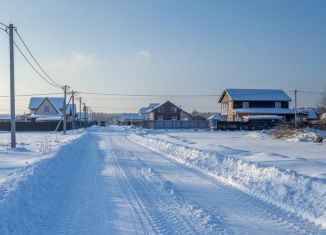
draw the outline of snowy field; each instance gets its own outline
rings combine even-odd
[[[149,131],[119,127],[94,127],[78,132],[70,132],[64,136],[59,133],[18,133],[18,149],[13,151],[8,148],[9,133],[1,133],[0,166],[1,177],[0,188],[0,234],[154,234],[326,234],[326,194],[325,171],[319,164],[324,164],[325,143],[319,144],[288,141],[271,139],[268,135],[256,132]]]

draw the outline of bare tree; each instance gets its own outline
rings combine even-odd
[[[326,112],[326,87],[323,94],[321,94],[320,100],[317,106],[317,112],[321,114]]]

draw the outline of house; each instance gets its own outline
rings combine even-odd
[[[298,112],[300,115],[301,113],[303,117],[304,115],[303,121],[309,121],[318,120],[319,118],[319,114],[312,108],[302,108],[304,109],[299,109]]]
[[[31,97],[28,108],[29,108],[30,112],[30,119],[36,121],[58,121],[63,119],[64,98],[60,97]],[[66,110],[67,120],[70,121],[73,119],[73,114],[75,109],[76,111],[76,106],[71,104],[67,104]]]
[[[149,111],[159,105],[161,104],[159,103],[150,103],[147,107],[143,107],[139,109],[139,114],[144,117],[144,120],[148,120],[150,119],[149,115]]]
[[[287,120],[294,118],[295,112],[294,110],[289,108],[289,103],[291,99],[283,90],[277,89],[225,89],[222,94],[218,102],[221,104],[221,116],[223,121],[244,121],[252,118],[250,116],[260,116],[260,119],[264,118],[264,116],[271,116],[269,115],[279,116]]]
[[[148,120],[190,120],[192,119],[192,115],[183,110],[179,107],[173,103],[169,101],[165,101],[165,102],[158,104],[152,103],[154,104],[150,104],[148,112]]]
[[[208,122],[208,125],[209,129],[213,129],[212,130],[216,128],[217,124],[217,122],[221,121],[221,115],[220,113],[216,113],[211,116],[207,118]]]
[[[123,116],[119,118],[118,122],[122,125],[128,125],[142,126],[144,119],[145,118],[141,115],[137,113],[127,113],[129,114],[124,114]]]

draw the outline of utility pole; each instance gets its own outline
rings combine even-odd
[[[63,128],[63,134],[66,134],[66,126],[67,118],[66,113],[67,107],[66,102],[66,98],[68,86],[66,84],[63,88],[64,92],[64,97],[63,112],[64,117]]]
[[[294,125],[296,129],[297,127],[297,89],[294,90],[295,102],[295,116]]]
[[[82,99],[83,98],[79,97],[79,112],[80,110],[79,115],[79,128],[81,128],[82,118],[81,116],[82,112]]]
[[[84,128],[86,124],[86,110],[87,112],[86,107],[85,101],[83,104],[84,106],[83,110],[84,112]]]
[[[72,93],[72,114],[73,118],[72,123],[72,129],[75,129],[75,109],[74,96],[75,92],[74,91],[70,92]]]
[[[15,101],[14,74],[14,44],[13,33],[14,27],[11,23],[9,26],[9,37],[10,57],[10,102],[11,122],[11,148],[16,148],[16,128],[15,109]]]

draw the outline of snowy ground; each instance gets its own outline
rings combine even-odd
[[[149,137],[156,138],[177,144],[187,146],[193,148],[217,152],[226,156],[259,163],[268,166],[274,166],[285,170],[290,169],[300,173],[326,180],[326,143],[313,143],[306,140],[309,133],[287,140],[281,140],[273,139],[268,133],[262,132],[232,131],[206,132],[208,131],[184,131],[180,130],[176,131],[144,131],[138,131]],[[317,133],[322,136],[326,137],[326,132]]]
[[[94,127],[88,129],[83,135],[77,134],[66,140],[60,136],[61,147],[51,152],[50,157],[26,167],[20,166],[19,170],[14,169],[16,177],[8,177],[0,185],[0,234],[326,234],[326,231],[312,221],[295,212],[290,212],[238,186],[229,181],[216,177],[215,161],[210,161],[212,168],[203,170],[201,163],[196,155],[205,153],[203,160],[209,160],[212,155],[172,142],[167,143],[167,138],[188,145],[200,147],[200,141],[208,133],[198,132],[160,132],[159,136],[152,132],[149,136],[139,131],[116,127],[112,128]],[[321,209],[314,212],[315,217],[323,218],[324,204]],[[324,184],[320,182],[312,182],[311,187],[319,186],[318,190],[324,190]],[[40,152],[36,145],[31,144],[30,151],[35,153]],[[325,192],[315,199],[319,202],[325,199]],[[233,167],[236,160],[229,160],[229,170]],[[253,188],[258,190],[265,182],[264,181]],[[13,153],[13,158],[21,158],[20,154]],[[183,158],[186,153],[193,161],[182,161],[191,159]],[[312,203],[310,208],[315,209],[316,205]],[[28,137],[26,142],[34,142]],[[1,154],[6,155],[6,147]],[[233,173],[225,168],[225,173]],[[225,165],[220,164],[222,170]],[[248,163],[249,167],[255,168]],[[186,142],[197,142],[192,144]]]
[[[27,167],[33,165],[39,161],[55,155],[55,154],[61,146],[70,142],[81,135],[83,131],[68,131],[66,136],[60,133],[54,132],[17,132],[16,138],[17,146],[16,150],[11,150],[10,145],[10,132],[0,132],[0,185],[5,181],[11,176]]]

